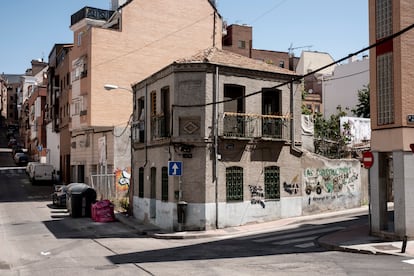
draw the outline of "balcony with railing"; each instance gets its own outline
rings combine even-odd
[[[291,124],[289,116],[264,115],[256,114],[235,113],[225,112],[219,116],[219,136],[227,138],[242,139],[247,139],[260,138],[272,140],[280,140],[287,141],[289,140],[290,126]]]
[[[80,10],[72,15],[71,18],[71,26],[86,18],[105,21],[109,20],[112,15],[115,11],[106,10],[90,7],[85,7]]]

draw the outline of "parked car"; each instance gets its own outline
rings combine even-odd
[[[13,138],[14,138],[14,132],[15,134],[14,130],[10,129],[8,129],[6,135],[8,139]]]
[[[46,163],[33,163],[29,172],[29,178],[31,181],[33,185],[38,183],[41,182],[46,182],[53,183],[55,180],[55,170],[53,166],[53,165]]]
[[[8,143],[8,147],[11,148],[16,145],[17,145],[17,140],[14,138],[10,138],[9,142]]]
[[[34,165],[39,163],[40,162],[35,162],[31,161],[33,162],[28,162],[26,166],[26,173],[28,176],[32,174],[31,173],[33,170]]]
[[[17,166],[18,165],[25,165],[29,162],[29,158],[27,154],[23,152],[19,152],[14,155],[14,160]]]

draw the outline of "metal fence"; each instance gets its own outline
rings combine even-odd
[[[100,199],[117,199],[116,186],[116,178],[115,174],[94,174],[96,175],[91,175],[91,184],[92,188],[94,188],[97,194],[97,198]]]

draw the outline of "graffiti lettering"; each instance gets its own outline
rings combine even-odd
[[[263,207],[261,208],[265,208],[264,193],[262,186],[250,185],[249,184],[249,188],[251,195],[251,204],[259,204]]]

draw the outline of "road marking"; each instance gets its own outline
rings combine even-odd
[[[300,245],[295,245],[295,247],[302,248],[307,248],[315,246],[315,243],[313,242],[308,242],[310,243],[298,244]]]
[[[299,237],[308,235],[321,234],[323,233],[336,231],[345,229],[345,227],[328,227],[330,228],[325,228],[321,229],[306,231],[290,234],[283,235],[270,237],[268,238],[259,239],[253,240],[256,242],[270,242],[274,241],[287,239]]]
[[[301,238],[287,240],[278,242],[270,243],[273,245],[284,245],[293,243],[302,242],[313,240],[317,238],[319,236],[309,236]]]
[[[414,259],[409,259],[411,260],[405,260],[401,261],[409,264],[414,264]]]

